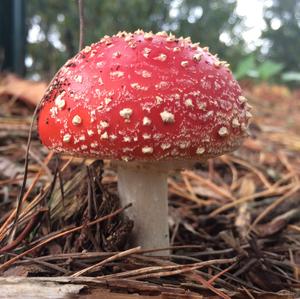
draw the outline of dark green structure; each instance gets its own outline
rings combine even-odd
[[[10,71],[18,74],[22,76],[25,72],[25,67],[24,63],[25,53],[26,31],[25,20],[25,0],[0,0],[0,67],[1,71]]]

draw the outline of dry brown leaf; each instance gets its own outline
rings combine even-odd
[[[0,95],[7,95],[19,98],[25,102],[32,105],[37,105],[40,101],[47,87],[47,83],[43,82],[37,82],[29,80],[22,79],[13,74],[7,74],[0,82]]]
[[[281,231],[286,227],[287,223],[284,219],[277,219],[274,221],[272,221],[265,224],[256,225],[256,226],[255,230],[258,235],[259,236],[263,238],[264,237],[268,237],[273,235]]]
[[[221,201],[222,199],[223,201],[223,197],[212,190],[203,186],[197,185],[199,186],[193,186],[194,193],[202,197],[204,197],[213,198]]]

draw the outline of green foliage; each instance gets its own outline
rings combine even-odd
[[[300,82],[300,72],[285,72],[287,73],[283,73],[281,77],[284,82]]]
[[[284,66],[282,63],[278,63],[271,60],[266,60],[257,68],[258,76],[262,81],[266,81],[271,79],[273,77],[280,73]]]
[[[218,53],[221,58],[227,60],[234,67],[242,56],[244,46],[244,42],[240,34],[236,34],[234,28],[239,26],[242,30],[243,25],[241,18],[235,13],[236,1],[228,0],[221,1],[219,0],[182,0],[172,2],[178,2],[178,15],[173,18],[168,18],[167,28],[174,28],[176,35],[191,36],[194,41],[199,41],[204,46],[209,46],[213,53]],[[230,46],[227,45],[220,41],[220,35],[225,32],[230,41]]]
[[[300,0],[273,0],[271,5],[265,6],[264,15],[264,19],[266,23],[266,28],[262,36],[265,41],[267,41],[269,48],[268,52],[264,55],[267,59],[271,59],[278,62],[284,63],[285,66],[284,71],[297,71],[300,67],[300,54],[299,56],[300,48]]]
[[[248,56],[242,60],[241,61],[238,65],[236,70],[234,73],[236,79],[238,80],[243,78],[249,76],[249,72],[256,69],[256,66],[255,59],[254,55],[250,55]]]
[[[280,79],[290,84],[299,84],[298,75],[300,67],[300,0],[275,0],[265,1],[264,16],[266,27],[262,35],[263,47],[256,49],[254,53],[245,57],[246,46],[241,34],[244,27],[242,20],[235,12],[236,0],[102,0],[100,1],[85,1],[86,30],[85,35],[85,43],[90,44],[106,34],[111,35],[121,30],[133,31],[139,28],[155,32],[163,30],[171,31],[179,36],[190,36],[194,42],[200,41],[201,45],[210,47],[213,53],[218,53],[222,60],[227,60],[235,71],[237,79],[249,77],[259,80],[273,81]],[[39,74],[41,78],[50,79],[56,71],[66,60],[74,55],[78,49],[79,22],[78,17],[77,1],[47,0],[33,0],[26,1],[27,9],[27,28],[35,31],[38,35],[36,39],[28,43],[27,52],[34,62],[28,68],[28,75]],[[221,35],[226,36],[227,45],[219,39]],[[257,60],[264,62],[258,64]],[[280,78],[279,73],[284,73]]]
[[[200,41],[202,45],[208,45],[213,53],[218,53],[221,58],[227,60],[234,66],[242,54],[243,40],[239,34],[234,34],[233,27],[242,25],[241,20],[235,13],[236,0],[156,0],[103,0],[99,1],[85,1],[85,17],[86,21],[85,42],[87,44],[97,41],[105,34],[111,35],[123,30],[133,31],[139,28],[155,32],[163,30],[171,31],[180,36],[190,36],[194,42]],[[27,2],[27,19],[28,29],[39,30],[39,39],[28,44],[28,53],[33,59],[33,63],[28,69],[29,74],[39,73],[41,77],[50,79],[58,68],[70,57],[76,53],[78,45],[79,25],[77,6],[77,1],[47,0],[32,0]],[[226,46],[219,38],[224,31],[230,39],[231,47]]]
[[[260,80],[261,81],[269,81],[273,79],[281,72],[284,67],[283,63],[278,63],[271,60],[266,60],[262,63],[258,64],[253,54],[251,54],[243,59],[238,65],[236,70],[234,73],[236,78],[238,79],[242,79],[248,77]]]

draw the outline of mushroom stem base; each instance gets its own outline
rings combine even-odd
[[[132,207],[127,210],[127,214],[134,222],[134,226],[132,236],[130,243],[131,246],[140,246],[144,249],[151,249],[164,248],[169,246],[168,210],[168,193],[167,180],[168,172],[159,170],[143,168],[118,165],[118,189],[122,206],[132,203]],[[161,255],[161,251],[157,254]]]

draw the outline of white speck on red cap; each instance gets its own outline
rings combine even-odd
[[[102,121],[101,119],[100,124],[100,125],[102,128],[106,128],[110,126],[109,125],[107,121]]]
[[[175,115],[167,111],[164,111],[160,113],[161,118],[164,123],[174,123],[175,120],[174,116]]]
[[[93,136],[94,135],[94,131],[92,130],[87,130],[88,137],[89,136]]]
[[[186,141],[185,142],[181,142],[179,145],[179,146],[181,149],[185,149],[189,147],[190,146],[190,142]]]
[[[90,144],[91,148],[97,148],[98,147],[98,143],[99,142],[95,141]]]
[[[58,108],[55,106],[51,107],[49,110],[51,119],[52,118],[56,118],[56,117],[58,113]]]
[[[193,60],[196,61],[200,61],[202,56],[202,54],[201,53],[197,53],[193,55]]]
[[[246,118],[248,119],[252,118],[252,113],[248,111],[246,111]]]
[[[104,101],[107,106],[112,100],[111,98],[105,98]]]
[[[123,139],[124,142],[131,142],[131,137],[129,136],[124,136]]]
[[[146,139],[151,139],[151,135],[147,133],[145,133],[142,135],[143,139],[148,140]]]
[[[239,122],[238,118],[233,118],[232,123],[232,127],[234,128],[238,128],[240,126],[240,122]]]
[[[69,134],[65,134],[63,137],[63,142],[67,142],[66,143],[70,142],[71,138],[71,135]]]
[[[194,43],[192,44],[191,45],[191,49],[195,49],[194,50],[198,49],[198,48],[200,44],[201,43]]]
[[[156,33],[157,36],[168,37],[168,35],[166,31],[161,31]]]
[[[76,75],[75,74],[74,79],[77,83],[82,83],[83,79],[81,75]]]
[[[82,120],[80,116],[79,115],[75,115],[72,120],[72,123],[75,125],[77,125],[81,124]]]
[[[101,133],[100,139],[108,139],[108,133],[105,131],[102,135]]]
[[[151,33],[145,33],[144,35],[144,39],[148,40],[152,40],[153,38],[153,33],[149,32]]]
[[[194,107],[194,105],[191,99],[186,99],[185,102],[184,101],[186,107]]]
[[[142,148],[142,152],[145,154],[149,154],[153,153],[153,148],[151,147],[146,146]]]
[[[65,96],[65,91],[64,91],[59,95],[57,96],[55,100],[55,104],[59,110],[62,110],[65,106],[65,100],[63,98],[64,94]]]
[[[115,72],[110,72],[110,76],[117,78],[120,78],[124,76],[124,72],[120,71],[113,71]]]
[[[181,64],[182,67],[184,67],[188,66],[189,62],[187,61],[182,61]]]
[[[133,111],[132,110],[131,108],[125,108],[121,110],[119,114],[120,114],[120,116],[126,119],[130,119],[131,116]]]
[[[203,147],[198,147],[196,151],[197,156],[198,155],[200,155],[204,154],[205,150],[205,148]]]
[[[119,51],[113,53],[113,58],[117,58],[121,56],[121,52]]]
[[[229,133],[227,128],[223,126],[223,127],[220,128],[218,132],[219,135],[223,137],[224,136],[228,135]]]
[[[171,144],[169,143],[162,143],[160,147],[164,150],[169,149],[171,146]]]
[[[163,102],[163,98],[159,96],[154,97],[156,98],[156,102],[157,104],[161,104]]]
[[[146,90],[144,91],[148,90],[148,87],[140,85],[139,83],[135,82],[136,83],[132,83],[131,86],[133,89],[140,90]]]
[[[167,59],[167,55],[162,53],[160,54],[156,57],[152,58],[155,60],[158,60],[163,62],[164,61]]]
[[[151,120],[147,117],[144,117],[143,120],[143,125],[145,126],[149,126],[151,124]]]
[[[146,58],[148,58],[149,54],[150,54],[151,50],[150,48],[144,48],[143,51],[143,56]]]
[[[83,50],[83,52],[87,53],[91,51],[92,48],[90,46],[86,46]]]
[[[241,96],[238,97],[239,102],[242,103],[246,103],[247,102],[247,98],[241,95]]]

